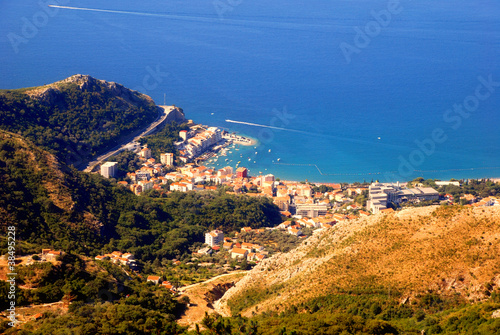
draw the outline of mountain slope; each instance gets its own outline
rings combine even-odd
[[[0,129],[20,134],[31,140],[37,145],[51,151],[61,160],[69,164],[77,165],[85,161],[112,146],[123,137],[129,135],[153,122],[159,114],[158,110],[151,98],[143,94],[126,88],[116,83],[96,79],[86,75],[74,75],[64,80],[51,84],[39,87],[10,90],[0,90]]]
[[[376,294],[388,295],[407,306],[419,305],[426,296],[435,295],[442,301],[449,299],[466,303],[486,299],[500,287],[500,207],[465,208],[461,207],[425,207],[408,209],[388,216],[373,216],[350,222],[340,223],[332,229],[321,232],[308,239],[299,247],[290,253],[278,255],[264,261],[257,266],[218,302],[218,309],[222,314],[241,313],[247,316],[260,311],[282,310],[314,300],[321,301],[323,296]]]
[[[176,258],[187,252],[193,243],[203,241],[203,234],[210,229],[238,230],[244,226],[256,227],[277,225],[281,220],[279,209],[267,199],[256,199],[211,192],[199,193],[174,193],[165,198],[153,198],[146,196],[137,196],[125,188],[99,175],[80,172],[59,162],[55,156],[41,149],[18,135],[0,130],[0,215],[0,252],[6,249],[6,226],[16,225],[16,239],[32,245],[26,247],[36,251],[45,246],[68,251],[97,254],[104,248],[109,251],[116,250],[135,252],[137,258],[147,260]]]

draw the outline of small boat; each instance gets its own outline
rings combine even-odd
[[[278,158],[277,160],[279,163],[280,159],[280,158]]]
[[[271,149],[269,149],[268,151],[270,154],[271,150]]]
[[[251,161],[251,158],[248,158],[248,161]]]
[[[259,154],[257,153],[259,152],[255,152],[255,155]]]

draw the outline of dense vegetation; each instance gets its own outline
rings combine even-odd
[[[125,178],[126,174],[130,172],[134,172],[139,169],[140,169],[143,163],[140,158],[135,152],[131,151],[125,150],[113,156],[106,160],[110,162],[117,162],[116,171],[116,178],[119,179]]]
[[[13,134],[1,133],[0,142],[0,194],[4,195],[0,200],[2,231],[9,225],[16,225],[18,239],[41,248],[45,246],[64,250],[95,255],[102,252],[117,250],[133,252],[139,259],[149,260],[179,257],[188,250],[191,243],[203,241],[204,234],[208,229],[219,228],[227,232],[249,226],[254,228],[278,225],[281,221],[279,209],[267,199],[242,197],[221,193],[174,193],[164,198],[155,199],[144,196],[138,197],[126,189],[98,175],[91,175],[58,165],[53,156],[40,150]],[[1,251],[5,251],[6,241],[1,239]]]
[[[166,124],[163,129],[151,135],[142,138],[138,141],[143,145],[146,145],[151,151],[153,157],[158,161],[160,160],[160,154],[165,153],[174,153],[174,157],[178,157],[178,152],[174,142],[181,140],[178,133],[182,130],[188,130],[189,128],[187,124],[183,124],[179,125],[174,122],[170,124]]]
[[[452,195],[457,203],[460,201],[460,197],[466,194],[471,194],[475,196],[483,198],[491,196],[500,196],[500,184],[492,181],[488,179],[475,179],[461,180],[460,182],[461,186],[449,185],[437,186],[434,180],[430,179],[425,180],[421,177],[416,179],[409,183],[409,186],[413,186],[418,184],[422,184],[425,186],[431,187],[437,190],[441,195],[448,194]]]
[[[62,316],[46,311],[43,322],[38,322],[35,329],[29,324],[22,330],[18,332],[4,321],[0,326],[0,332],[8,334],[16,333],[27,334],[52,334],[69,332],[80,334],[121,334],[144,333],[162,330],[168,335],[181,330],[174,322],[175,318],[184,310],[185,306],[174,299],[168,290],[146,283],[135,275],[131,278],[119,267],[108,262],[100,262],[96,264],[73,254],[65,254],[56,266],[50,263],[38,263],[33,265],[18,267],[18,276],[19,284],[26,284],[28,279],[36,278],[36,282],[31,282],[35,289],[17,289],[16,302],[17,307],[30,304],[36,304],[60,301],[71,302],[68,314]],[[0,294],[0,309],[5,309],[8,303],[7,294]],[[4,292],[6,288],[5,282],[0,281],[0,291]]]
[[[124,136],[128,135],[154,121],[158,114],[157,108],[151,99],[137,92],[131,91],[119,85],[109,87],[91,77],[84,85],[80,86],[76,83],[57,84],[57,88],[52,88],[39,96],[25,94],[31,89],[0,91],[0,129],[20,134],[29,139],[39,146],[53,153],[61,160],[69,164],[76,164],[88,159],[107,148],[114,145]]]
[[[473,305],[467,304],[459,298],[453,297],[444,297],[430,293],[421,296],[412,304],[401,304],[396,297],[399,292],[393,292],[392,298],[389,289],[383,288],[364,287],[358,289],[315,298],[303,303],[291,306],[282,312],[267,311],[251,319],[254,325],[255,333],[265,335],[280,334],[284,335],[349,334],[411,334],[420,335],[422,330],[427,334],[497,334],[500,330],[500,319],[491,318],[492,311],[500,308],[500,301],[496,294],[487,301]],[[228,320],[223,320],[219,318],[212,318],[210,324],[223,323],[230,332],[223,333],[215,331],[209,334],[240,334],[235,326],[242,323],[239,316]]]

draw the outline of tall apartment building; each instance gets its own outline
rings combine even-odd
[[[151,157],[151,150],[148,148],[146,147],[142,149],[141,150],[139,153],[140,156],[146,159],[152,158]]]
[[[165,153],[160,155],[160,159],[161,163],[167,166],[173,166],[174,162],[174,157],[173,153]]]
[[[248,176],[248,170],[244,167],[239,167],[238,169],[237,167],[236,173],[238,178],[247,178]]]
[[[224,238],[224,234],[222,231],[218,230],[214,230],[205,234],[205,243],[211,246],[212,247],[218,245],[222,243]]]
[[[106,178],[111,178],[115,177],[116,173],[116,168],[117,162],[107,162],[101,165],[101,175]]]

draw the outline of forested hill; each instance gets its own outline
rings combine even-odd
[[[13,132],[21,135],[54,154],[61,160],[69,164],[77,165],[88,160],[108,148],[114,146],[119,139],[145,127],[156,119],[158,115],[158,110],[151,98],[146,95],[126,88],[118,84],[101,80],[85,75],[74,75],[64,80],[44,86],[12,90],[0,90],[0,129]]]
[[[92,255],[105,251],[120,250],[135,253],[137,258],[144,260],[169,259],[181,256],[195,242],[203,242],[204,233],[210,229],[219,228],[228,231],[245,226],[259,227],[278,225],[281,221],[279,209],[268,200],[213,193],[174,193],[165,198],[156,199],[145,196],[137,196],[125,188],[99,175],[80,172],[58,161],[56,157],[16,134],[0,131],[0,221],[1,236],[6,236],[6,226],[15,225],[18,252],[39,251],[43,246]],[[0,254],[6,251],[6,238],[0,238]]]

